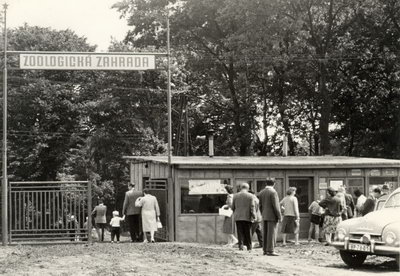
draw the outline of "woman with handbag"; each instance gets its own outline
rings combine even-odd
[[[228,236],[228,239],[227,246],[231,246],[235,245],[238,241],[234,235],[235,231],[235,223],[233,218],[233,214],[229,217],[225,216],[222,231],[224,233]],[[227,196],[226,203],[223,208],[227,209],[231,209],[232,208],[233,196],[233,187],[228,185],[224,187],[228,194]]]
[[[143,227],[144,238],[143,242],[146,243],[148,242],[146,233],[150,231],[150,241],[155,244],[154,233],[157,231],[160,220],[160,211],[157,199],[156,197],[150,194],[148,189],[144,189],[143,192],[144,196],[137,199],[135,203],[135,207],[141,207],[142,229]]]

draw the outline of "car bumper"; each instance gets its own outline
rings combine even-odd
[[[364,251],[360,251],[360,252],[368,254],[380,255],[387,256],[396,255],[400,255],[400,247],[381,245],[375,244],[371,244],[371,251],[367,252]],[[349,242],[350,241],[346,240],[342,242],[338,241],[333,242],[331,245],[340,250],[349,250]]]

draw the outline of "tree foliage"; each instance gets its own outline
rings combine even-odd
[[[171,59],[173,98],[173,145],[175,154],[203,155],[207,153],[207,143],[204,137],[211,129],[215,133],[216,155],[280,155],[282,150],[282,136],[288,135],[290,155],[315,155],[326,154],[400,158],[400,103],[399,92],[400,3],[395,0],[195,0],[122,0],[114,5],[131,27],[124,40],[110,44],[110,51],[166,51],[166,23],[167,9],[171,25],[172,54]],[[96,184],[95,193],[118,207],[129,180],[127,166],[121,156],[165,154],[167,137],[166,93],[167,81],[165,58],[156,58],[160,70],[141,72],[120,72],[44,71],[14,70],[18,62],[17,57],[11,55],[9,63],[9,150],[11,179],[17,180],[92,179]],[[9,50],[68,51],[95,51],[94,47],[71,31],[61,31],[25,25],[9,31]]]

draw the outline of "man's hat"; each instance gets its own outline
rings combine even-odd
[[[331,187],[331,186],[326,189],[329,191],[334,192],[338,192],[338,189],[334,187]]]
[[[386,184],[385,183],[382,187],[382,190],[389,190],[390,189],[388,185]]]

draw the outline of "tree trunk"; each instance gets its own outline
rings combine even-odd
[[[321,155],[326,155],[331,153],[330,139],[329,134],[329,128],[332,106],[332,101],[329,94],[326,83],[327,73],[325,62],[323,59],[320,63],[320,74],[318,82],[319,84],[319,93],[322,100],[321,115],[319,127],[320,138],[321,148],[320,146]]]

